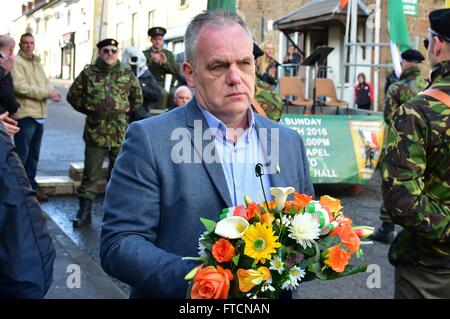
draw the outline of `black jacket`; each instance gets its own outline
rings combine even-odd
[[[24,169],[9,136],[6,132],[2,123],[0,121],[0,298],[43,298],[51,285],[53,277],[53,266],[56,254],[52,239],[49,234],[44,216],[36,199]]]
[[[20,106],[16,99],[13,83],[13,79],[10,72],[6,76],[4,70],[0,65],[0,114],[1,114],[7,111],[11,114],[16,112]]]
[[[146,70],[139,78],[143,95],[143,105],[134,110],[130,114],[130,122],[136,121],[150,117],[150,109],[149,104],[153,102],[157,102],[161,95],[161,90],[150,70]]]

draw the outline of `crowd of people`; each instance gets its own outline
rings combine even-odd
[[[258,89],[258,81],[264,79],[269,83],[277,78],[277,64],[270,43],[265,43],[259,51],[246,24],[238,15],[225,11],[204,11],[193,18],[186,30],[183,70],[186,86],[175,84],[181,77],[171,52],[163,48],[164,27],[148,29],[153,47],[141,53],[137,48],[125,48],[120,62],[118,41],[105,38],[97,44],[98,56],[94,64],[86,66],[70,87],[67,99],[74,109],[86,115],[83,138],[85,142],[85,163],[82,181],[78,189],[79,207],[72,227],[79,228],[90,224],[92,206],[104,158],[109,157],[109,179],[104,204],[105,213],[101,232],[100,255],[102,266],[107,273],[132,286],[132,298],[185,298],[188,287],[184,277],[198,262],[182,258],[197,255],[197,241],[202,231],[199,217],[216,220],[221,209],[243,204],[245,194],[256,198],[262,184],[267,193],[271,186],[292,186],[300,193],[315,196],[302,136],[294,131],[253,111],[251,106]],[[388,127],[381,165],[383,202],[381,210],[382,224],[372,238],[390,243],[389,260],[395,267],[395,298],[450,298],[450,122],[449,118],[450,96],[450,9],[441,9],[429,13],[430,34],[424,41],[432,71],[429,84],[420,75],[419,65],[425,58],[418,51],[409,50],[402,53],[402,73],[399,80],[388,88],[385,101],[385,119]],[[45,195],[37,193],[36,173],[47,110],[46,101],[61,101],[62,95],[51,86],[36,55],[33,34],[21,35],[17,57],[13,53],[16,41],[8,36],[0,36],[0,259],[0,298],[42,298],[50,287],[55,251],[38,200],[45,201]],[[179,141],[172,138],[175,130],[189,132],[188,146],[194,145],[194,151],[180,162],[172,157]],[[354,88],[359,107],[368,108],[371,103],[371,90],[363,74]],[[258,130],[278,133],[278,158],[272,158],[262,151],[264,142]],[[199,152],[196,134],[199,122],[204,146],[209,143],[214,146],[214,161],[201,157],[201,166],[195,161]],[[153,107],[172,110],[148,119]],[[263,164],[263,184],[254,173],[256,164]],[[394,239],[392,235],[395,223],[403,229]],[[244,164],[229,159],[246,158]],[[270,170],[274,165],[278,167],[276,173]],[[285,61],[297,58],[290,54]],[[214,134],[204,134],[210,128]]]

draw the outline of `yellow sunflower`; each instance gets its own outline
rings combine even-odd
[[[271,254],[275,253],[277,248],[281,247],[281,243],[277,242],[278,236],[274,236],[274,232],[271,225],[264,224],[260,223],[256,223],[255,225],[251,225],[244,233],[242,238],[245,242],[245,247],[244,254],[255,259],[256,263],[260,261],[264,264],[266,260],[271,258]]]

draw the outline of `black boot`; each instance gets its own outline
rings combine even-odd
[[[86,225],[91,223],[91,216],[92,200],[91,200],[84,198],[80,198],[80,207],[77,214],[76,219],[73,220],[73,227],[76,228],[80,228]]]
[[[370,238],[371,239],[382,243],[389,244],[394,240],[395,236],[394,230],[396,226],[392,223],[383,222],[382,224],[375,232]]]

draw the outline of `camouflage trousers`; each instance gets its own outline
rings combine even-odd
[[[395,268],[395,290],[394,299],[441,299],[443,298],[450,299],[450,269],[433,269],[420,266],[401,265]]]
[[[381,221],[385,223],[389,223],[391,224],[393,223],[391,218],[385,207],[384,203],[383,202],[380,208],[380,215],[379,217]]]
[[[85,151],[84,170],[81,185],[77,188],[78,197],[93,200],[98,192],[98,183],[102,177],[102,168],[106,155],[109,159],[108,174],[106,177],[108,180],[113,166],[119,152],[120,148],[111,148],[110,150],[106,148],[100,148],[96,146],[86,142]]]

